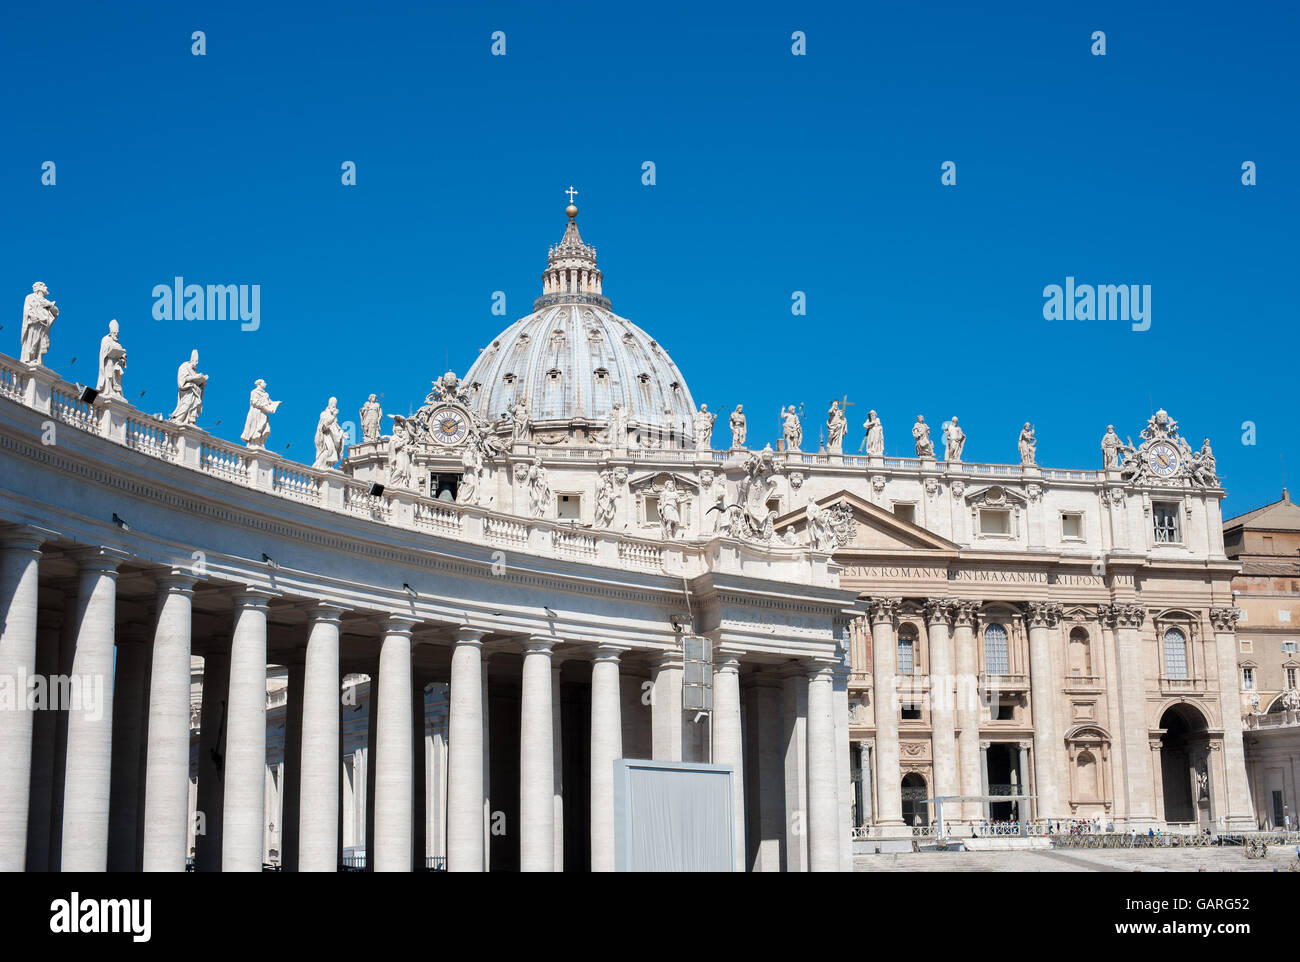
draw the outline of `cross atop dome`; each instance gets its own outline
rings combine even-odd
[[[561,241],[548,249],[548,266],[543,275],[543,295],[534,301],[534,310],[556,303],[592,303],[609,308],[611,303],[602,293],[603,276],[597,266],[595,247],[584,244],[576,224],[578,208],[573,201],[579,192],[571,185],[565,192],[570,199],[565,211],[568,221]]]

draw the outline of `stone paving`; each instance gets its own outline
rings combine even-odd
[[[1249,859],[1242,848],[1148,849],[1061,849],[1030,851],[970,852],[934,852],[891,855],[862,855],[854,857],[854,870],[860,872],[1133,872],[1259,872],[1286,871],[1296,859],[1295,847],[1270,847],[1266,859]]]

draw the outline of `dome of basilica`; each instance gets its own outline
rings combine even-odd
[[[589,439],[599,434],[617,402],[643,446],[693,447],[692,418],[696,407],[682,374],[663,347],[633,322],[614,313],[602,290],[602,276],[596,265],[596,251],[581,240],[575,220],[577,209],[571,205],[569,222],[561,243],[549,250],[542,295],[534,303],[534,312],[516,321],[483,349],[463,380],[475,413],[491,423],[500,419],[521,398],[526,401],[529,417],[538,431],[552,430],[552,438]],[[574,432],[575,423],[585,428]]]

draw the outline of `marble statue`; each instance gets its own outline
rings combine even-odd
[[[1192,455],[1188,465],[1189,473],[1195,482],[1208,487],[1215,487],[1218,483],[1216,461],[1208,437],[1204,441],[1200,451]]]
[[[315,435],[315,443],[316,457],[312,467],[320,469],[333,467],[341,458],[345,440],[343,432],[338,423],[338,413],[337,398],[331,397],[326,408],[320,414]]]
[[[1251,691],[1247,697],[1248,710],[1250,714],[1261,715],[1261,697],[1258,691]]]
[[[462,455],[462,472],[461,479],[457,488],[456,499],[457,503],[473,505],[477,503],[479,480],[479,476],[482,466],[482,457],[476,444],[470,443],[465,445]]]
[[[173,423],[184,425],[195,425],[202,410],[203,398],[208,375],[197,372],[199,354],[196,348],[191,354],[190,359],[180,365],[177,374],[178,402],[169,419]]]
[[[748,455],[742,465],[746,475],[739,482],[740,513],[733,521],[730,532],[734,537],[743,537],[766,542],[772,539],[777,512],[768,505],[776,491],[777,468],[773,451],[768,445],[762,451]]]
[[[37,281],[32,288],[32,293],[26,296],[23,307],[20,359],[27,364],[41,365],[50,345],[50,330],[59,312],[54,301],[48,298],[48,289],[44,283]]]
[[[670,477],[666,481],[662,490],[659,495],[659,512],[663,537],[667,540],[672,540],[677,537],[681,527],[680,509],[681,493],[677,490],[674,480]]]
[[[513,424],[513,440],[529,440],[531,424],[526,397],[520,396],[511,404],[510,413]]]
[[[834,454],[843,454],[843,442],[847,429],[847,420],[843,411],[840,407],[838,401],[833,401],[827,417],[827,452]]]
[[[1114,430],[1114,425],[1108,425],[1104,436],[1100,443],[1103,454],[1103,469],[1117,469],[1119,465],[1119,458],[1123,443]]]
[[[383,413],[380,405],[377,400],[377,395],[372,393],[359,412],[362,431],[362,438],[364,442],[378,441],[381,435]]]
[[[789,408],[782,407],[780,416],[783,423],[783,433],[787,451],[800,451],[802,440],[802,429],[801,422],[794,405],[790,405]]]
[[[608,419],[608,444],[615,449],[623,448],[627,445],[628,425],[627,414],[620,402],[614,401]]]
[[[868,414],[868,420],[863,424],[865,432],[864,445],[867,456],[881,457],[884,451],[883,436],[883,425],[875,410],[871,410]]]
[[[119,341],[119,323],[114,319],[109,322],[109,332],[102,338],[99,353],[99,377],[96,389],[101,397],[123,399],[122,379],[127,359],[127,352]]]
[[[1199,767],[1196,776],[1197,784],[1198,800],[1208,799],[1209,795],[1209,778],[1207,769],[1203,765]]]
[[[1295,711],[1300,708],[1300,693],[1295,688],[1291,688],[1283,693],[1282,700],[1283,707],[1289,711]]]
[[[530,516],[536,518],[540,518],[544,516],[549,506],[551,495],[546,470],[542,465],[540,457],[535,457],[526,474],[526,479]]]
[[[1018,446],[1022,466],[1036,466],[1036,441],[1034,429],[1030,423],[1026,422],[1019,435]]]
[[[388,415],[393,421],[393,430],[389,446],[388,469],[388,486],[410,489],[412,485],[412,462],[409,447],[411,441],[410,428],[407,419],[399,415]]]
[[[595,522],[598,527],[608,528],[614,523],[617,504],[617,490],[610,469],[600,471],[595,506]]]
[[[729,422],[732,435],[731,450],[745,449],[747,430],[746,418],[743,412],[743,405],[738,404],[730,416]]]
[[[708,413],[707,404],[701,404],[699,409],[693,417],[692,427],[697,451],[711,451],[711,437],[717,414]]]
[[[958,423],[958,419],[955,415],[944,427],[945,462],[961,462],[966,436]]]
[[[824,510],[814,501],[809,501],[806,510],[808,541],[809,547],[820,552],[833,552],[837,546],[837,536],[828,513]]]
[[[912,431],[915,442],[916,457],[933,459],[935,455],[934,445],[930,437],[930,427],[925,423],[923,415],[918,415]]]
[[[265,390],[266,382],[262,379],[257,379],[254,388],[250,394],[250,407],[241,437],[247,447],[256,450],[263,450],[270,433],[269,416],[277,411],[281,401],[272,401]]]

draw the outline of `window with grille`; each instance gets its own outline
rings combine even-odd
[[[1008,634],[1006,628],[999,624],[987,625],[984,633],[986,674],[1001,675],[1009,674]]]
[[[1178,628],[1168,628],[1164,634],[1165,674],[1166,678],[1183,679],[1188,677],[1186,637]]]
[[[1242,679],[1243,689],[1247,691],[1251,691],[1255,690],[1255,672],[1253,668],[1247,667],[1242,669]]]
[[[1179,528],[1179,511],[1177,503],[1158,502],[1153,504],[1152,511],[1155,543],[1181,543],[1181,538]]]

